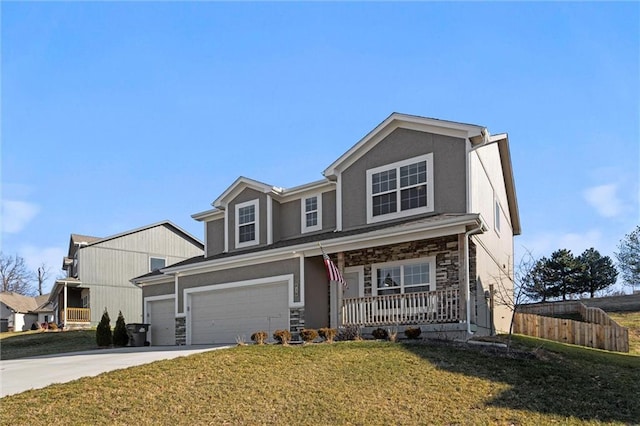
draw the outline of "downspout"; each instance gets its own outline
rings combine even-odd
[[[67,331],[67,316],[68,318],[67,307],[68,303],[67,302],[67,283],[65,280],[64,285],[64,309],[63,313],[64,317],[63,322],[63,329]]]
[[[471,312],[470,289],[469,241],[470,236],[477,233],[483,232],[486,227],[482,217],[479,217],[480,222],[479,226],[465,233],[464,244],[465,268],[466,284],[464,289],[466,298],[466,310],[467,334],[470,335],[474,333],[471,330],[470,314]],[[470,154],[475,151],[487,145],[491,142],[489,133],[486,128],[482,128],[480,134],[469,138],[470,143],[472,143],[472,138],[476,140],[481,139],[478,145],[470,147],[467,151],[466,161],[467,183],[467,189],[466,193],[467,201],[467,211],[471,211],[471,161]]]
[[[480,216],[479,218],[480,222],[479,226],[465,233],[464,244],[465,264],[466,287],[465,285],[466,310],[467,334],[472,336],[471,324],[470,320],[471,314],[470,286],[470,274],[469,243],[469,239],[471,235],[483,232],[486,227],[484,222]]]

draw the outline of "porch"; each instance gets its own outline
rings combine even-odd
[[[66,329],[78,329],[91,327],[91,310],[89,306],[89,300],[90,288],[81,287],[83,283],[76,279],[70,278],[56,281],[56,290],[57,294],[55,303],[56,321]]]
[[[460,308],[461,302],[459,289],[443,290],[374,296],[350,298],[342,299],[341,320],[341,326],[356,325],[362,327],[368,327],[398,325],[421,325],[455,323],[461,322]]]

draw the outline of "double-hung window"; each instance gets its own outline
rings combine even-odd
[[[367,170],[367,217],[368,223],[397,218],[434,211],[433,196],[433,154],[422,155],[422,156]]]
[[[302,232],[305,233],[322,229],[322,199],[320,194],[318,195],[310,196],[302,199],[301,205],[302,207]]]
[[[377,295],[399,294],[431,291],[435,290],[435,259],[431,257],[409,261],[395,262],[373,265],[372,278],[374,290]]]
[[[235,212],[236,224],[235,230],[236,242],[236,247],[240,248],[253,245],[258,244],[259,228],[259,219],[258,200],[252,200],[252,201],[236,204]]]

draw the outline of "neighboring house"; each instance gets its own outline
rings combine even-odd
[[[47,310],[47,301],[50,295],[44,295],[35,297],[27,296],[12,292],[0,292],[0,321],[7,323],[2,326],[2,331],[23,331],[30,330],[34,323],[50,322],[53,318],[53,314],[52,310]]]
[[[170,265],[188,258],[202,254],[204,246],[199,240],[169,221],[165,221],[108,237],[102,238],[71,234],[67,256],[63,261],[63,267],[68,277],[56,280],[49,301],[53,308],[57,322],[67,328],[79,328],[97,325],[106,307],[114,324],[120,310],[128,323],[142,323],[142,290],[130,282],[132,278]]]
[[[375,328],[418,326],[426,333],[466,338],[474,333],[485,334],[508,329],[511,311],[494,300],[495,285],[512,292],[514,235],[521,233],[507,134],[492,135],[481,126],[393,113],[325,170],[323,179],[286,190],[241,176],[212,202],[213,208],[191,216],[204,224],[205,254],[132,280],[143,290],[145,321],[151,323],[151,344],[186,344],[231,343],[258,330],[288,329],[295,335],[303,328],[358,326],[367,332]],[[348,283],[347,288],[328,282],[320,245],[338,266]]]

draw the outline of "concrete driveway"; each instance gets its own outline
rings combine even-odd
[[[130,347],[58,354],[12,360],[0,360],[0,398],[29,390],[42,388],[55,383],[63,383],[78,379],[82,377],[95,376],[105,372],[141,365],[160,360],[171,359],[217,349],[228,348],[230,345],[199,345],[195,346],[170,346]]]

